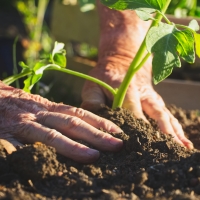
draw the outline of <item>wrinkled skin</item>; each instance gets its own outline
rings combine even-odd
[[[121,11],[111,10],[98,2],[98,8],[100,19],[100,24],[101,30],[99,48],[99,57],[97,65],[94,69],[91,70],[90,75],[106,82],[114,88],[118,88],[124,77],[129,66],[145,36],[150,24],[151,23],[141,21],[136,15],[134,11]],[[193,148],[192,144],[185,136],[182,128],[178,121],[167,109],[163,100],[154,90],[152,86],[151,64],[152,58],[150,58],[142,68],[135,75],[128,89],[124,102],[123,107],[130,109],[136,117],[141,118],[147,121],[144,114],[145,111],[149,116],[157,121],[160,128],[164,133],[173,135],[174,139],[179,143],[189,148]],[[112,102],[113,98],[112,94],[105,89],[92,82],[87,81],[83,88],[82,95],[83,102],[81,106],[86,109],[91,110],[98,110],[100,104],[105,104],[109,102]]]
[[[99,157],[99,151],[95,149],[101,150],[116,151],[120,149],[123,145],[122,141],[111,136],[111,135],[99,130],[101,128],[109,132],[114,132],[118,133],[123,131],[121,129],[111,122],[105,119],[99,117],[91,113],[80,108],[76,108],[68,105],[54,103],[38,95],[34,95],[23,92],[22,90],[11,87],[4,84],[0,80],[0,139],[5,139],[12,143],[15,146],[22,145],[22,143],[29,143],[40,142],[55,147],[57,151],[65,156],[73,159],[77,161],[86,163],[94,161]],[[97,149],[90,148],[75,141],[76,140],[82,140],[94,146]]]

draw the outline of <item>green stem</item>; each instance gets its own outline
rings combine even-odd
[[[158,12],[161,16],[162,14],[162,16],[164,19],[168,24],[172,24],[172,22],[167,18],[165,14],[159,11]]]
[[[146,48],[145,37],[139,49],[126,74],[123,81],[120,86],[118,90],[116,96],[115,94],[114,99],[112,107],[114,109],[118,107],[122,107],[124,99],[128,89],[130,83],[134,75],[140,68],[144,63],[143,59],[147,60],[147,59],[149,56],[149,54],[146,55],[148,55],[147,58],[143,56],[146,50]],[[157,26],[158,24],[161,20],[163,16],[159,13],[158,12],[155,18],[156,20],[153,21],[150,28],[154,26]],[[164,13],[167,9],[171,1],[172,0],[167,0],[167,1],[161,12]]]
[[[99,85],[100,85],[105,88],[113,94],[114,97],[118,91],[116,90],[109,85],[102,81],[98,79],[88,75],[78,72],[64,68],[62,68],[58,65],[54,64],[50,64],[44,67],[47,68],[43,70],[54,70],[63,72],[69,74],[77,76],[96,83]],[[34,72],[30,71],[29,72],[25,72],[15,75],[14,75],[3,80],[4,83],[8,85],[9,85],[15,81],[25,76],[31,75]]]
[[[69,74],[77,76],[96,83],[99,85],[100,85],[105,88],[109,91],[115,96],[117,92],[116,90],[109,85],[104,82],[100,80],[85,74],[71,70],[63,68],[57,67],[55,66],[57,65],[50,65],[53,66],[46,69],[47,70],[55,70],[63,72]]]
[[[118,107],[122,107],[125,96],[129,85],[129,82],[123,81],[119,88],[119,89],[116,95],[115,95],[112,107],[113,109]],[[147,53],[146,55],[137,67],[134,67],[131,72],[131,74],[130,72],[128,77],[126,74],[126,77],[128,81],[132,81],[131,80],[133,76],[145,63],[149,57],[150,57],[151,53]],[[121,86],[124,89],[121,91],[119,91],[120,89]],[[123,95],[124,98],[121,97],[123,96],[118,95],[121,93],[119,92],[123,92],[120,94]]]
[[[134,74],[143,66],[151,55],[151,53],[147,53],[139,65],[134,69],[135,73]]]
[[[34,38],[33,40],[37,43],[41,43],[42,32],[44,20],[45,13],[47,8],[47,6],[49,2],[49,0],[41,0],[39,1],[38,2],[37,19],[37,25],[35,27],[34,34]],[[39,51],[35,51],[35,58],[32,59],[38,59],[39,55]],[[37,82],[36,87],[36,93],[40,92],[39,91],[39,86]],[[33,60],[32,61],[33,63]]]
[[[35,28],[35,35],[34,37],[35,41],[40,42],[41,38],[42,30],[43,22],[45,13],[49,0],[41,0],[43,1],[39,1],[38,4],[37,20],[37,24]]]
[[[21,78],[32,74],[32,72],[30,71],[28,72],[22,72],[22,73],[11,76],[3,80],[2,82],[8,85],[9,85],[15,81]]]

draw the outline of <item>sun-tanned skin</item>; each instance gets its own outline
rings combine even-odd
[[[97,2],[100,21],[100,30],[99,57],[97,65],[89,74],[104,81],[113,87],[118,88],[124,77],[129,66],[145,36],[150,24],[149,22],[145,22],[139,19],[134,11],[118,11],[110,9]],[[183,129],[176,118],[174,118],[165,105],[163,100],[154,90],[152,86],[151,63],[152,58],[150,58],[145,65],[135,75],[128,89],[123,106],[124,107],[130,109],[134,113],[136,117],[141,118],[147,121],[143,112],[146,112],[149,116],[157,121],[160,128],[164,133],[173,135],[174,139],[181,144],[182,144],[189,148],[193,148],[192,144],[184,135]],[[87,81],[82,92],[82,99],[83,97],[82,107],[89,110],[98,109],[100,104],[105,103],[109,100],[112,101],[113,97],[107,90],[94,83]]]
[[[38,95],[34,95],[26,93],[21,90],[6,85],[1,82],[0,83],[0,138],[7,140],[16,146],[26,142],[26,143],[41,142],[51,146],[55,147],[58,152],[74,160],[81,162],[92,162],[99,158],[99,151],[88,147],[74,141],[75,140],[79,139],[91,144],[96,148],[100,150],[117,151],[122,147],[123,143],[122,141],[110,135],[99,130],[101,128],[109,132],[122,132],[121,129],[111,122],[82,109],[62,104],[53,103]]]

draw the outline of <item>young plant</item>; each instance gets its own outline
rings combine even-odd
[[[107,6],[112,9],[121,10],[131,9],[135,10],[138,16],[144,21],[149,20],[153,21],[151,26],[133,61],[132,62],[126,75],[123,81],[118,90],[118,92],[114,99],[113,106],[114,108],[122,105],[125,95],[131,80],[134,74],[140,69],[151,54],[153,52],[153,60],[152,64],[153,68],[153,78],[154,84],[156,84],[163,80],[172,73],[173,67],[181,67],[180,57],[190,63],[194,63],[195,59],[195,43],[196,45],[196,51],[198,56],[200,56],[200,50],[199,45],[200,39],[200,35],[195,32],[199,30],[199,26],[196,20],[192,20],[188,26],[181,25],[172,23],[167,17],[165,13],[171,1],[169,0],[133,0],[129,1],[125,0],[101,0],[101,2]],[[160,22],[163,17],[166,23]],[[148,53],[145,54],[147,48]],[[152,16],[154,13],[155,17]]]
[[[36,62],[34,66],[29,66],[24,63],[25,62],[21,62],[18,64],[22,67],[22,71],[18,74],[13,75],[3,80],[5,84],[9,85],[15,81],[23,77],[28,76],[26,80],[24,82],[24,86],[23,90],[29,93],[31,92],[31,90],[36,83],[42,78],[44,71],[49,70],[54,70],[77,76],[94,82],[106,88],[107,89],[114,95],[116,94],[116,91],[110,86],[102,81],[99,80],[88,75],[81,73],[68,69],[66,69],[67,60],[66,59],[66,52],[64,48],[64,44],[62,43],[55,42],[54,48],[52,52],[45,58]]]
[[[172,73],[173,67],[181,67],[180,57],[189,63],[194,63],[195,59],[195,52],[200,58],[200,34],[195,32],[199,30],[199,26],[196,20],[191,21],[188,26],[181,25],[170,22],[165,13],[170,3],[170,0],[129,0],[131,1],[123,0],[101,0],[102,3],[112,9],[121,10],[131,9],[135,11],[140,18],[145,21],[152,20],[152,24],[132,62],[122,83],[119,88],[113,88],[107,84],[97,79],[87,75],[67,69],[65,69],[66,64],[66,60],[64,48],[64,44],[56,42],[52,54],[46,59],[42,60],[35,64],[35,66],[31,68],[22,63],[21,64],[23,69],[20,74],[7,78],[4,82],[8,84],[23,76],[28,75],[28,77],[25,81],[25,91],[29,92],[33,86],[42,76],[44,70],[55,70],[60,71],[78,76],[94,82],[108,89],[113,94],[114,98],[112,107],[114,108],[122,106],[128,87],[134,75],[144,64],[150,55],[153,54],[153,59],[152,63],[153,69],[153,82],[156,84],[163,80]],[[165,23],[160,21],[163,17]]]

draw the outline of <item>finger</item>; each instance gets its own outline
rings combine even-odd
[[[123,105],[124,108],[129,109],[132,113],[133,111],[134,116],[137,118],[143,119],[145,122],[149,123],[145,116],[144,116],[141,104],[139,93],[137,91],[131,90],[135,92],[127,93],[129,95],[126,95]]]
[[[22,124],[21,125],[21,130],[19,134],[18,132],[18,136],[24,139],[28,142],[32,143],[37,142],[41,142],[49,146],[51,146],[55,148],[57,152],[63,155],[76,161],[86,163],[95,161],[99,157],[99,153],[97,150],[89,148],[66,137],[59,132],[54,129],[51,129],[44,126],[38,123],[34,122],[30,122]]]
[[[173,128],[171,124],[170,118],[163,103],[151,98],[148,98],[142,102],[143,108],[144,111],[152,118],[157,121],[158,125],[161,130],[162,131],[167,134],[171,134],[177,142],[178,142],[183,145],[183,144],[178,138],[175,133]]]
[[[181,142],[189,149],[193,149],[194,147],[191,141],[187,138],[186,137],[184,134],[184,132],[181,125],[180,124],[176,118],[171,114],[169,110],[168,109],[168,113],[170,117],[170,121],[172,126],[174,130],[174,131]]]
[[[161,130],[162,131],[167,134],[171,134],[173,136],[174,140],[180,144],[185,146],[184,140],[187,140],[185,136],[182,128],[178,122],[177,120],[175,124],[175,120],[170,117],[169,112],[164,105],[164,101],[163,103],[160,99],[157,99],[157,100],[149,98],[147,101],[147,99],[142,102],[143,110],[152,118],[157,121],[158,125]],[[181,138],[179,137],[182,136]]]
[[[9,113],[9,120],[14,118],[20,118],[19,112],[20,113],[29,112],[35,114],[42,110],[42,111],[46,111],[47,109],[53,112],[57,112],[64,113],[70,115],[76,116],[80,118],[93,126],[97,128],[102,128],[107,131],[110,132],[114,132],[118,133],[123,131],[113,123],[109,121],[95,115],[89,112],[83,110],[79,108],[79,109],[75,108],[71,106],[63,105],[64,104],[49,103],[48,101],[41,97],[37,95],[33,95],[27,94],[23,92],[20,90],[15,90],[19,92],[15,93],[22,98],[22,96],[26,99],[31,98],[35,98],[35,102],[36,100],[37,102],[31,103],[30,101],[27,102],[23,99],[18,98],[12,99],[12,98],[8,101],[10,102],[9,106],[8,106],[5,101],[6,109],[0,109],[2,110],[6,110],[6,115],[7,119]],[[34,115],[29,114],[25,114],[27,120],[31,120],[30,117],[33,116],[34,119]],[[38,102],[43,102],[46,107],[47,108],[38,106]],[[5,120],[7,124],[7,122],[5,119],[4,122]],[[1,123],[4,124],[6,123]]]
[[[99,130],[83,121],[79,118],[66,115],[62,114],[47,112],[41,112],[38,116],[38,122],[50,128],[58,130],[61,133],[73,139],[79,139],[87,142],[91,144],[97,148],[102,150],[115,151],[119,150],[122,147],[123,143],[121,140],[113,137],[109,134]]]
[[[6,140],[2,139],[0,139],[0,144],[3,145],[3,146],[7,152],[9,154],[10,154],[15,151],[16,151],[16,149],[13,145],[13,144]]]
[[[106,100],[105,101],[105,96],[102,90],[97,84],[87,81],[86,82],[83,88],[82,93],[82,102],[81,107],[84,109],[91,111],[96,111],[100,109],[101,108],[101,104],[105,104]]]
[[[117,133],[123,132],[119,127],[112,122],[108,120],[98,116],[86,110],[81,109],[83,108],[78,108],[70,106],[67,106],[62,104],[58,104],[57,106],[53,108],[53,112],[56,112],[66,114],[71,116],[75,116],[79,118],[89,124],[96,128],[100,129],[101,128],[106,131],[110,132]]]
[[[44,98],[38,95],[30,94],[23,91],[24,90],[14,88],[10,86],[4,85],[3,88],[1,88],[0,95],[5,98],[1,98],[1,104],[8,106],[8,105],[10,106],[15,105],[13,106],[17,107],[22,110],[25,110],[32,113],[36,113],[41,110],[47,110],[49,105],[50,106],[53,103]],[[1,84],[0,86],[1,87]]]

